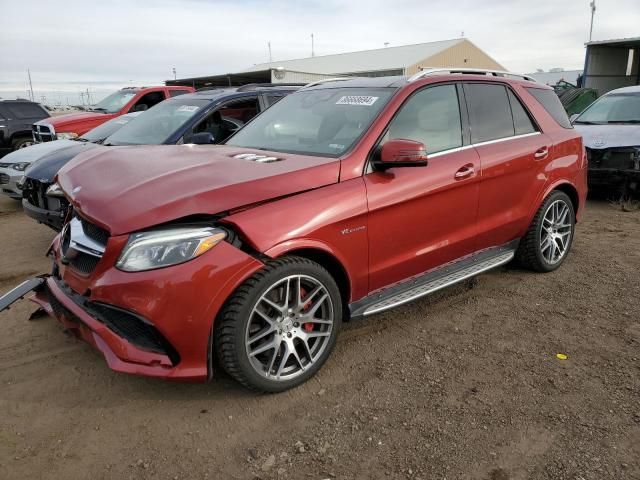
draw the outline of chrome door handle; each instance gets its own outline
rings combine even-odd
[[[473,166],[472,165],[468,165],[460,168],[454,175],[455,179],[462,179],[470,176],[474,174],[475,170]]]
[[[547,157],[549,152],[548,147],[543,147],[539,149],[534,153],[534,158],[537,160],[543,159]]]

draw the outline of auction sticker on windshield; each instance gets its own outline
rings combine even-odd
[[[342,105],[356,105],[371,106],[377,101],[379,97],[371,96],[342,96],[335,104]]]
[[[199,107],[197,106],[187,105],[183,105],[179,107],[177,111],[181,111],[192,112],[197,111]]]

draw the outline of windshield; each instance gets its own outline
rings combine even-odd
[[[99,143],[118,130],[139,114],[137,113],[132,113],[117,117],[112,119],[89,131],[77,139],[79,141]]]
[[[162,144],[178,129],[195,116],[197,112],[211,103],[210,99],[203,99],[185,98],[181,96],[158,104],[143,113],[105,140],[105,145],[157,145]]]
[[[614,94],[606,95],[597,100],[590,106],[578,117],[574,123],[593,123],[597,124],[620,123],[640,123],[640,94]]]
[[[122,90],[113,93],[102,100],[95,105],[90,109],[107,113],[115,113],[119,111],[136,95],[135,91],[128,90],[122,91]]]
[[[366,130],[396,90],[388,88],[338,88],[334,89],[303,90],[286,97],[255,118],[228,141],[228,145],[281,152],[311,154],[333,157],[338,157],[350,149]]]

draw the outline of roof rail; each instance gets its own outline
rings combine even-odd
[[[239,87],[236,91],[247,91],[256,90],[260,88],[267,88],[290,87],[302,87],[306,85],[303,83],[250,83]]]
[[[306,88],[325,83],[329,82],[340,81],[351,80],[355,77],[332,77],[334,78],[329,78],[315,81],[307,84],[303,87],[301,88]]]
[[[534,78],[526,75],[511,72],[496,70],[469,68],[427,68],[410,77],[407,82],[412,82],[430,75],[441,74],[473,74],[500,77],[514,77],[538,83]]]

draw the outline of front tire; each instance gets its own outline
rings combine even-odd
[[[306,381],[320,369],[329,356],[335,344],[342,321],[342,301],[336,282],[322,266],[308,259],[292,256],[269,262],[235,291],[217,318],[214,333],[215,350],[220,364],[226,372],[243,385],[253,390],[264,392],[280,392],[294,387]]]
[[[545,200],[535,216],[526,234],[521,241],[516,257],[522,266],[540,272],[550,272],[558,268],[565,260],[572,245],[575,227],[575,213],[572,201],[566,193],[559,191],[553,191]]]
[[[20,149],[25,148],[34,144],[34,143],[33,139],[24,137],[26,138],[19,138],[14,141],[12,145],[12,149],[15,151]]]

